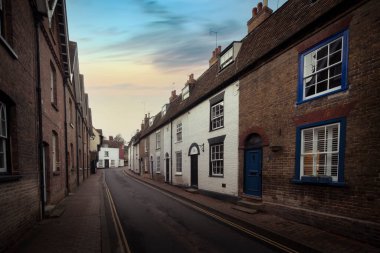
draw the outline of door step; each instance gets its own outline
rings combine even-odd
[[[248,208],[253,210],[257,210],[261,209],[262,205],[263,206],[262,202],[252,202],[244,200],[241,200],[237,202],[236,205],[241,207]]]
[[[56,205],[58,206],[52,205],[46,205],[44,211],[44,216],[47,218],[55,218],[59,217],[63,214],[65,210],[63,205]]]
[[[244,212],[250,214],[254,214],[258,212],[257,210],[250,208],[243,207],[241,206],[235,205],[231,207],[234,209],[242,212]]]
[[[190,193],[196,194],[200,193],[198,191],[198,189],[192,188],[187,188],[186,191]]]

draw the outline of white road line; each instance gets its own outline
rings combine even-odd
[[[265,242],[285,252],[292,253],[298,253],[298,251],[292,249],[282,244],[272,240],[269,238],[261,235],[257,233],[243,227],[237,224],[225,219],[220,216],[210,212],[206,210],[188,202],[174,196],[168,193],[149,184],[137,179],[132,176],[129,176],[127,172],[123,169],[123,173],[130,178],[147,186],[158,191],[167,196],[177,201],[202,213],[207,215],[228,225],[255,238]]]

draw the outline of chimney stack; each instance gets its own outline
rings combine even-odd
[[[259,2],[257,6],[252,9],[252,17],[247,23],[248,29],[248,33],[250,33],[251,32],[263,22],[272,14],[273,10],[271,10],[268,6],[268,1],[266,0],[264,0],[263,3]]]
[[[173,90],[171,93],[171,97],[169,99],[170,104],[172,102],[177,98],[176,91],[177,90]]]
[[[146,115],[148,114],[145,114],[144,122],[144,126],[147,127],[149,126],[149,118],[150,114]]]
[[[109,140],[112,141],[113,141],[113,136],[109,136]]]
[[[221,46],[219,46],[213,51],[212,56],[209,61],[209,67],[210,67],[218,61],[218,58],[222,50],[221,51]]]

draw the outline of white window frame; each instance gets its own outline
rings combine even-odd
[[[327,43],[319,45],[310,51],[302,55],[302,64],[303,62],[302,70],[303,100],[309,99],[313,98],[342,89],[343,81],[343,63],[345,46],[344,39],[343,35]],[[330,45],[340,40],[341,47],[332,53],[330,51]],[[330,60],[331,56],[340,54],[340,60],[330,65]],[[331,82],[334,78],[340,78],[340,85],[330,88]],[[326,56],[322,57],[318,60],[318,53],[323,52],[323,50],[327,50]],[[333,68],[339,68],[340,65],[340,69],[339,74],[332,75]],[[314,89],[314,94],[307,96],[308,89]],[[307,85],[307,82],[314,82],[309,85]],[[326,85],[326,89],[323,88],[322,85]],[[323,89],[318,92],[318,88]],[[325,62],[326,66],[323,66]]]
[[[57,87],[56,80],[57,82],[56,74],[56,70],[52,63],[51,62],[50,75],[50,83],[51,93],[50,91],[51,99],[51,103],[55,105],[57,104]]]
[[[214,130],[225,127],[224,126],[224,102],[223,100],[211,106],[211,130]]]
[[[57,171],[57,152],[58,152],[57,148],[58,138],[57,133],[56,135],[53,131],[52,136],[52,171],[55,172]]]
[[[157,133],[156,131],[156,149],[160,149],[161,147],[161,134],[159,130]]]
[[[147,145],[148,147],[148,142],[147,137],[144,141],[144,151],[147,152],[148,152],[148,148]]]
[[[176,173],[177,175],[181,175],[182,173],[182,151],[177,151],[176,154]]]
[[[7,132],[7,123],[8,125],[7,119],[6,108],[5,104],[0,101],[0,143],[2,150],[1,152],[0,150],[0,156],[2,156],[3,162],[5,164],[1,165],[0,163],[0,172],[7,172],[7,143],[8,139]]]
[[[211,172],[211,176],[220,176],[218,177],[224,176],[224,144],[222,143],[218,143],[220,144],[216,144],[210,145],[210,158]]]
[[[181,122],[177,124],[176,129],[176,136],[177,142],[181,142],[182,140],[182,122]]]
[[[228,65],[233,61],[234,51],[232,46],[230,49],[223,54],[220,58],[220,69],[222,69],[226,67]]]
[[[301,146],[300,169],[300,177],[305,176],[327,176],[331,177],[333,182],[337,182],[338,181],[340,161],[339,162],[340,153],[340,139],[341,123],[334,123],[332,124],[324,125],[302,129],[301,134]],[[311,159],[311,166],[306,166],[313,172],[305,174],[305,165]],[[323,164],[320,163],[324,160]]]

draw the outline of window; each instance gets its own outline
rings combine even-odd
[[[220,58],[220,69],[223,69],[224,68],[233,61],[233,47],[230,48],[230,49],[223,54]]]
[[[184,100],[188,98],[190,94],[189,89],[189,85],[186,85],[182,90],[182,100]]]
[[[157,160],[156,172],[160,172],[160,155],[159,157],[158,155]]]
[[[105,151],[104,153],[104,157],[109,157],[109,151]]]
[[[211,106],[211,130],[215,130],[224,127],[224,102],[222,101],[218,102],[218,103]]]
[[[103,160],[99,160],[98,162],[98,166],[101,167],[103,166]]]
[[[147,172],[148,170],[148,163],[147,165],[148,161],[148,158],[145,158],[144,161],[144,172]]]
[[[316,97],[347,89],[347,45],[347,31],[346,31],[328,39],[302,54],[300,56],[300,60],[298,98],[298,102],[302,102]]]
[[[321,123],[299,127],[297,130],[297,156],[298,160],[296,175],[298,180],[317,183],[332,183],[343,182],[344,143],[345,129],[345,119],[339,119]]]
[[[7,144],[8,140],[7,129],[7,121],[6,106],[0,100],[0,173],[3,172],[7,172],[7,167],[8,169],[7,162]]]
[[[163,117],[166,113],[167,109],[167,104],[165,104],[162,108],[162,115]]]
[[[148,142],[146,138],[144,141],[144,151],[147,152],[148,150]]]
[[[59,165],[58,167],[59,161],[59,149],[58,136],[56,132],[53,132],[52,137],[52,144],[51,142],[52,148],[52,171],[55,172],[59,170]]]
[[[160,143],[161,145],[160,141],[161,137],[160,136],[160,132],[156,132],[156,149],[160,149]]]
[[[182,173],[182,151],[178,151],[180,152],[176,152],[176,173],[180,173],[178,174]]]
[[[114,168],[115,164],[115,160],[111,160],[111,166],[113,166]]]
[[[50,91],[51,99],[51,103],[56,106],[57,106],[57,91],[56,76],[56,72],[55,68],[51,62],[50,79],[50,85],[51,93]]]
[[[210,146],[211,160],[210,158],[211,172],[211,176],[223,176],[224,174],[224,144],[222,143],[223,144],[218,144],[212,145]]]
[[[178,123],[177,125],[176,132],[177,141],[179,142],[182,141],[182,123]]]

